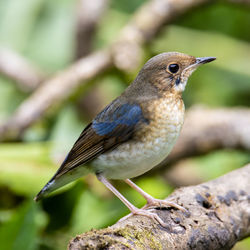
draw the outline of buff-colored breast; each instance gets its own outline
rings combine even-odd
[[[96,171],[101,172],[109,179],[123,179],[136,177],[146,172],[164,160],[170,152],[173,147],[180,132],[184,118],[184,107],[182,99],[171,95],[154,101],[147,106],[147,111],[150,116],[150,123],[137,132],[133,141],[129,141],[119,146],[115,149],[111,151],[101,155],[92,162],[92,164]]]

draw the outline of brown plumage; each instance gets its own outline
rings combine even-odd
[[[185,88],[188,78],[196,68],[200,65],[214,60],[216,58],[198,58],[180,53],[175,52],[159,54],[152,58],[145,64],[132,84],[117,98],[112,102],[101,112],[96,117],[83,131],[59,169],[56,173],[34,199],[38,200],[54,190],[90,172],[95,173],[101,181],[125,203],[133,214],[139,214],[148,216],[157,220],[163,225],[162,220],[156,215],[144,210],[136,208],[130,203],[108,182],[106,178],[115,179],[126,179],[127,183],[138,191],[145,197],[149,204],[159,204],[159,200],[155,199],[147,194],[128,179],[142,174],[161,162],[170,152],[180,132],[183,123],[184,115],[184,106],[181,95]],[[161,201],[162,204],[174,206],[182,210],[186,210],[177,204]],[[84,165],[88,162],[88,166]]]

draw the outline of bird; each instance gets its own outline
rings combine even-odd
[[[54,175],[36,196],[33,200],[37,201],[45,197],[53,191],[87,174],[92,173],[96,175],[98,179],[131,210],[131,215],[139,215],[146,216],[157,221],[161,226],[166,226],[162,219],[149,208],[156,206],[168,206],[176,208],[184,212],[187,210],[179,204],[166,200],[157,199],[148,194],[133,182],[130,179],[141,175],[150,170],[164,160],[172,149],[180,133],[184,120],[184,115],[185,109],[182,94],[185,89],[189,76],[201,65],[215,60],[215,57],[197,57],[177,52],[166,52],[157,55],[148,60],[139,72],[134,81],[127,87],[123,93],[103,109],[84,129],[61,165]],[[110,183],[109,179],[123,180],[145,198],[147,202],[146,206],[142,208],[137,208],[131,203]]]

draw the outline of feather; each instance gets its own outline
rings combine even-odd
[[[117,99],[96,116],[96,117],[83,131],[62,164],[53,177],[45,186],[37,196],[35,199],[38,200],[46,194],[56,189],[70,181],[79,178],[79,171],[74,170],[79,166],[83,165],[105,152],[114,148],[120,144],[132,138],[133,134],[140,124],[147,121],[143,115],[141,107],[137,104],[122,103]],[[72,176],[69,178],[64,177],[68,173]],[[84,174],[86,170],[83,169]],[[75,174],[76,178],[73,178]]]
[[[146,121],[144,117],[140,106],[136,104],[123,104],[113,109],[112,106],[114,105],[110,105],[104,109],[82,133],[71,150],[69,154],[64,162],[58,171],[55,177],[56,178],[65,173],[78,166],[86,163],[101,154],[113,148],[123,142],[129,139],[133,134],[139,122]]]

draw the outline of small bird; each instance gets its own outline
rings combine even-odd
[[[143,174],[162,162],[170,152],[174,145],[183,125],[184,117],[184,104],[182,98],[182,92],[184,91],[188,78],[197,67],[201,65],[212,61],[216,59],[215,57],[205,57],[199,58],[181,53],[174,52],[160,54],[153,57],[144,65],[133,82],[122,94],[102,110],[82,132],[60,167],[52,178],[37,195],[33,200],[37,201],[46,196],[51,192],[74,180],[91,172],[126,205],[132,214],[144,215],[158,221],[162,226],[166,226],[160,217],[155,213],[145,208],[149,208],[155,206],[167,206],[174,207],[186,212],[185,208],[171,201],[155,199],[144,191],[129,179]],[[123,180],[142,195],[147,200],[147,205],[143,208],[139,209],[129,202],[107,179],[119,179]]]

